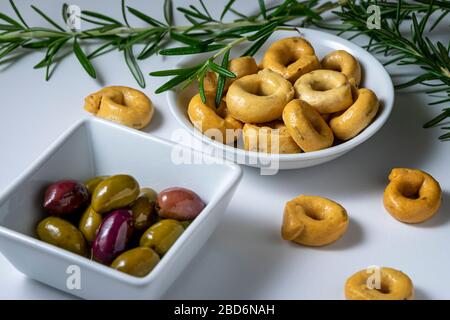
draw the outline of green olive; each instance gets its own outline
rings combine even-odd
[[[145,230],[155,222],[155,210],[156,212],[155,206],[157,197],[157,193],[153,190],[149,188],[141,188],[141,194],[136,200],[131,207],[133,214],[133,219],[135,230]]]
[[[138,277],[143,277],[147,275],[158,263],[160,259],[157,253],[153,250],[149,248],[145,247],[138,247],[127,251],[121,254],[112,262],[111,267],[125,273]]]
[[[142,236],[140,241],[140,245],[153,249],[161,256],[165,254],[180,236],[184,231],[184,229],[182,225],[179,221],[171,219],[164,219],[151,226]]]
[[[67,221],[57,217],[48,217],[40,222],[37,227],[37,234],[39,238],[43,241],[83,256],[87,256],[87,247],[86,242],[81,232],[73,225]]]
[[[98,184],[93,193],[91,205],[94,210],[99,213],[105,213],[115,209],[126,207],[132,203],[138,196],[140,191],[138,182],[132,177],[128,175],[116,175],[105,179]]]
[[[83,214],[80,220],[79,225],[79,229],[85,238],[89,243],[93,242],[95,238],[97,230],[102,222],[102,217],[100,214],[93,210],[91,206],[89,206]]]
[[[85,181],[84,185],[85,185],[88,191],[89,195],[93,195],[92,194],[97,186],[98,186],[98,184],[110,176],[97,176],[95,177],[94,177]]]
[[[185,229],[187,229],[189,226],[193,221],[194,220],[186,220],[184,221],[180,221],[180,222],[184,228]]]

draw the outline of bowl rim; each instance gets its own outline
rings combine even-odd
[[[150,273],[144,277],[135,277],[119,271],[95,261],[50,244],[44,242],[35,237],[11,229],[0,224],[0,235],[11,240],[34,248],[35,250],[42,251],[48,254],[61,257],[83,268],[89,269],[103,274],[115,280],[135,286],[145,286],[153,282],[164,269],[166,264],[170,263],[173,258],[186,244],[201,224],[205,221],[221,199],[238,183],[242,177],[242,171],[241,167],[229,161],[215,157],[210,156],[201,152],[165,139],[92,116],[89,116],[76,122],[64,132],[53,142],[49,145],[41,155],[37,158],[17,177],[4,190],[0,192],[0,205],[7,201],[17,187],[23,183],[33,174],[63,145],[65,141],[71,137],[74,132],[84,126],[99,125],[108,126],[122,131],[126,134],[138,136],[169,147],[174,147],[181,148],[186,151],[200,154],[204,157],[208,157],[208,163],[218,164],[228,168],[229,172],[227,181],[225,183],[209,201],[201,213],[190,225],[177,240],[174,244]]]
[[[217,149],[223,150],[228,154],[240,157],[257,158],[271,161],[275,160],[283,162],[295,162],[305,160],[311,160],[324,158],[345,153],[360,144],[366,141],[382,128],[391,114],[395,100],[394,87],[392,80],[390,76],[382,64],[369,52],[352,42],[348,40],[327,32],[306,28],[299,28],[300,35],[308,38],[322,39],[322,41],[330,41],[346,47],[351,52],[358,52],[358,56],[362,56],[365,62],[379,69],[382,78],[378,80],[385,83],[386,97],[374,121],[355,137],[338,145],[316,151],[291,154],[270,154],[261,152],[249,151],[220,143],[211,139],[204,135],[194,128],[187,118],[187,116],[180,113],[178,105],[178,97],[179,89],[167,91],[166,98],[172,115],[181,126],[197,139]],[[196,58],[188,57],[181,60],[174,68],[179,68]],[[282,34],[294,33],[299,36],[297,31],[276,31],[271,37],[275,36],[277,38]]]

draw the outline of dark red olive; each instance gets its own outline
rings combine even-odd
[[[205,206],[205,205],[197,194],[190,190],[183,188],[176,187],[172,188],[169,188],[162,191],[158,194],[158,212],[161,217],[173,219],[182,221],[195,219]]]
[[[133,216],[131,210],[123,209],[118,209],[107,215],[100,226],[92,246],[92,250],[94,259],[105,264],[110,264],[116,257],[118,255],[123,252],[126,248],[133,231]]]
[[[73,180],[63,180],[54,183],[47,187],[44,198],[44,209],[51,214],[59,215],[71,213],[88,203],[89,197],[87,188],[82,184]]]

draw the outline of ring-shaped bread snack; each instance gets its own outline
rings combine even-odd
[[[283,239],[307,246],[321,246],[329,244],[340,238],[347,231],[349,220],[346,210],[339,204],[329,199],[317,196],[311,196],[301,195],[287,202],[284,211],[283,222],[281,232]]]
[[[278,73],[286,79],[293,83],[302,75],[320,68],[320,64],[313,48],[309,42],[303,38],[299,37],[289,37],[276,41],[267,49],[261,62],[261,66],[264,70],[266,68]]]
[[[404,273],[396,269],[385,267],[375,269],[377,268],[372,268],[359,271],[347,279],[345,286],[345,297],[349,300],[410,300],[414,299],[414,287],[410,278]],[[379,271],[379,276],[374,273]],[[376,278],[378,276],[378,284]],[[369,279],[370,276],[374,279]]]
[[[290,82],[286,80],[278,74],[268,69],[264,69],[255,74],[245,76],[233,82],[228,90],[226,97],[226,104],[231,115],[235,118],[243,122],[250,123],[263,123],[272,121],[280,118],[284,108],[289,101],[294,97],[294,90]]]
[[[321,63],[322,69],[328,69],[338,71],[346,75],[350,84],[358,88],[361,80],[361,68],[359,62],[351,54],[344,50],[337,50],[329,53],[322,59]]]
[[[315,70],[302,76],[295,82],[294,86],[296,94],[296,97],[306,102],[316,109],[320,114],[332,113],[347,109],[353,102],[351,86],[345,75],[339,72],[331,70]]]
[[[119,123],[136,129],[140,129],[146,126],[151,120],[153,116],[154,110],[151,100],[141,91],[131,88],[123,86],[110,86],[104,88],[97,92],[89,95],[85,99],[85,104],[84,109],[98,117]]]
[[[356,136],[370,124],[378,112],[379,106],[379,102],[377,97],[374,92],[369,89],[362,88],[358,90],[356,99],[352,105],[340,115],[332,118],[329,124],[335,136],[341,140],[348,140]]]
[[[258,73],[258,67],[253,57],[249,56],[244,56],[236,58],[230,60],[228,66],[228,70],[234,73],[236,77],[234,78],[227,78],[225,84],[224,88],[224,92],[226,92],[231,84],[236,80],[241,78],[247,75],[254,74]],[[214,72],[207,72],[207,73],[204,79],[204,88],[206,92],[214,93],[215,95],[217,88],[217,74]]]
[[[304,151],[307,152],[319,150],[329,147],[333,144],[334,138],[333,133],[322,117],[315,109],[305,102],[298,99],[294,99],[285,106],[282,116],[283,120],[290,134],[299,147]]]
[[[438,182],[430,175],[420,170],[404,168],[394,168],[391,172],[389,176],[390,183],[386,188],[384,192],[384,205],[387,211],[395,218],[400,221],[407,223],[419,223],[429,219],[437,212],[441,204],[442,191]]]
[[[295,142],[290,135],[286,127],[282,121],[277,120],[270,123],[260,125],[248,124],[244,124],[243,130],[242,132],[244,145],[244,149],[249,151],[269,153],[287,154],[300,153],[301,149]]]
[[[187,112],[190,120],[194,126],[196,128],[210,138],[223,143],[231,143],[236,140],[242,127],[242,123],[230,116],[225,104],[223,101],[217,110],[215,110],[215,96],[210,94],[206,94],[206,105],[202,100],[199,93],[190,99]]]

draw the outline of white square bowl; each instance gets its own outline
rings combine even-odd
[[[177,164],[172,161],[172,156],[176,146],[178,152],[191,152],[195,156],[199,156],[196,152],[134,130],[95,118],[78,122],[64,134],[13,183],[0,196],[0,250],[17,269],[31,278],[80,297],[90,299],[157,299],[163,294],[204,244],[212,233],[232,197],[241,177],[241,170],[239,166],[202,155],[208,163],[198,164]],[[151,273],[143,278],[133,277],[65,250],[38,240],[35,234],[36,225],[45,215],[41,208],[44,189],[50,183],[61,179],[70,178],[82,181],[93,176],[118,174],[125,173],[134,176],[142,186],[148,186],[158,190],[174,186],[186,187],[195,191],[208,204],[205,208],[178,240]],[[71,275],[69,266],[79,266],[81,288],[72,290],[67,284]]]

